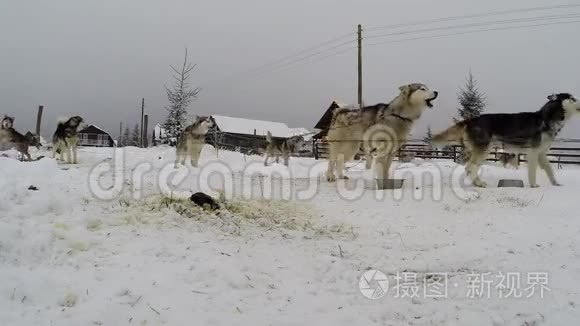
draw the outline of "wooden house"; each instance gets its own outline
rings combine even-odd
[[[89,125],[78,133],[79,142],[78,145],[81,146],[106,147],[115,147],[115,142],[109,133],[98,127],[94,125]]]

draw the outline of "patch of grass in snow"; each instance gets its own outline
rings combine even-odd
[[[306,203],[281,200],[261,199],[244,200],[240,199],[227,200],[219,199],[221,209],[215,210],[205,209],[196,205],[187,198],[150,197],[144,204],[131,205],[131,209],[126,208],[127,212],[123,217],[125,223],[130,224],[140,223],[145,224],[155,223],[167,226],[172,224],[181,228],[189,220],[200,222],[212,229],[218,229],[223,232],[235,235],[241,235],[257,227],[262,229],[283,231],[284,230],[297,231],[309,233],[309,237],[353,238],[357,236],[353,227],[345,224],[325,225],[317,223],[321,214],[312,206]],[[134,212],[135,208],[140,212]]]
[[[75,306],[78,300],[78,295],[75,293],[71,292],[67,292],[63,298],[59,301],[59,304],[64,307],[71,307]]]
[[[87,230],[92,231],[96,231],[100,229],[102,225],[102,224],[101,220],[94,218],[96,219],[91,219],[87,220]]]
[[[507,197],[502,197],[497,199],[497,202],[501,204],[508,204],[512,206],[513,207],[518,207],[522,208],[530,205],[535,202],[531,200],[525,200],[521,198],[517,197],[509,196],[505,196]]]

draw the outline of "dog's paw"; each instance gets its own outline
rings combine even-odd
[[[530,187],[533,188],[537,188],[540,186],[537,184],[531,184]]]
[[[338,178],[340,179],[347,180],[350,178],[347,176],[343,175]]]
[[[475,187],[486,188],[487,186],[487,184],[485,182],[478,180],[474,181],[474,183]]]
[[[553,186],[558,186],[558,187],[562,186],[562,184],[558,182],[555,181],[553,182],[552,183]]]
[[[333,174],[327,174],[326,178],[328,182],[335,182],[336,180],[336,176]]]

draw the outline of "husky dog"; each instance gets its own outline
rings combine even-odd
[[[78,116],[74,116],[66,120],[58,122],[56,131],[53,136],[53,157],[55,157],[58,152],[60,156],[60,161],[65,161],[64,157],[66,152],[67,159],[66,162],[70,164],[78,164],[77,150],[78,136],[78,132],[84,128],[84,121],[82,117]]]
[[[195,122],[191,125],[185,128],[178,138],[176,146],[176,154],[175,169],[180,165],[178,164],[185,165],[186,156],[191,155],[191,165],[197,168],[202,148],[205,143],[205,136],[209,130],[216,125],[213,117],[197,116]]]
[[[1,120],[1,124],[0,128],[3,129],[9,129],[13,127],[14,118],[6,115],[3,115]]]
[[[518,158],[519,154],[511,153],[499,153],[499,162],[504,166],[502,167],[507,168],[508,166],[512,166],[516,169],[518,169],[519,165]]]
[[[529,183],[531,187],[538,187],[536,180],[536,172],[538,164],[546,173],[552,185],[560,185],[556,180],[552,168],[546,155],[552,143],[557,135],[564,126],[565,122],[580,110],[580,105],[572,95],[567,93],[561,93],[548,96],[548,102],[537,112],[525,112],[510,114],[484,114],[478,117],[462,121],[433,137],[433,142],[438,144],[457,142],[465,146],[470,155],[466,168],[466,174],[472,178],[474,186],[485,187],[486,183],[481,180],[477,174],[479,167],[486,157],[490,147],[499,143],[505,145],[506,150],[516,153],[527,153]]]
[[[343,172],[345,161],[352,160],[362,144],[368,162],[373,157],[378,178],[387,178],[389,169],[394,155],[399,148],[407,139],[409,133],[415,121],[419,119],[426,107],[432,107],[432,101],[437,98],[438,92],[430,90],[425,84],[413,83],[399,87],[400,94],[388,104],[381,103],[373,106],[369,106],[358,109],[339,109],[334,112],[327,137],[330,145],[330,154],[326,176],[328,181],[333,183],[337,178],[334,173],[335,164],[339,179],[347,179]]]
[[[1,116],[0,133],[0,144],[4,144],[10,142],[10,139],[11,135],[9,130],[13,127],[14,118],[4,115]]]
[[[268,166],[268,159],[274,155],[277,164],[279,161],[279,157],[282,156],[284,160],[284,165],[288,167],[289,158],[291,154],[295,152],[301,147],[304,142],[303,136],[293,136],[289,138],[283,139],[279,139],[273,138],[271,133],[269,130],[267,133],[266,140],[267,144],[265,150],[266,155],[264,163],[264,166]]]
[[[29,132],[24,136],[13,128],[4,129],[4,131],[10,136],[6,139],[9,141],[0,143],[0,149],[3,150],[14,148],[21,153],[21,160],[23,161],[26,156],[28,161],[32,160],[30,155],[28,151],[29,146],[35,146],[37,149],[40,148],[40,143],[39,139],[40,138]]]

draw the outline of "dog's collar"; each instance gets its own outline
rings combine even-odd
[[[402,116],[395,113],[391,113],[391,115],[400,119],[407,122],[413,122],[413,120],[409,118],[405,117]]]

